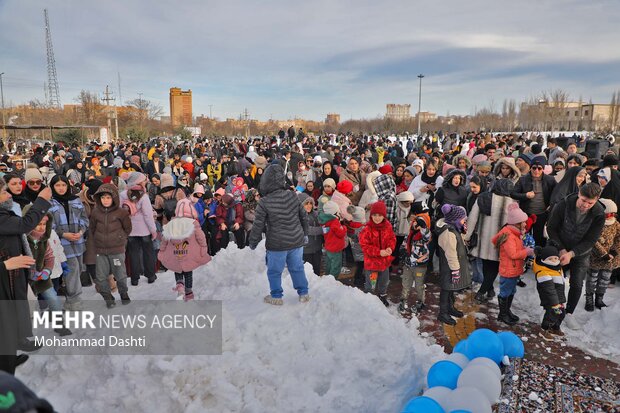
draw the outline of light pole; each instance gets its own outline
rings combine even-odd
[[[3,139],[6,139],[6,132],[5,109],[3,91],[3,86],[2,77],[5,73],[3,72],[1,73],[0,74],[0,92],[2,111],[3,132]]]
[[[424,74],[420,74],[417,76],[420,80],[419,81],[419,101],[417,125],[417,131],[418,139],[420,138],[421,130],[421,120],[420,116],[421,110],[421,92],[422,78],[424,78]]]

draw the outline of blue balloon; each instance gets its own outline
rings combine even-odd
[[[434,400],[430,398],[423,396],[419,396],[409,401],[402,411],[402,413],[445,413],[442,407]]]
[[[525,350],[523,342],[517,335],[512,332],[508,331],[497,333],[497,335],[503,343],[504,349],[504,354],[509,357],[523,358]]]
[[[496,333],[488,329],[477,329],[468,337],[467,352],[468,352],[467,356],[471,359],[478,357],[486,357],[491,359],[497,363],[500,364],[504,356],[504,350],[503,343]]]
[[[463,369],[455,363],[446,360],[442,360],[434,364],[429,370],[427,376],[428,388],[439,386],[447,387],[454,390],[457,386],[458,378]]]
[[[453,353],[459,353],[464,355],[469,358],[468,352],[467,351],[468,347],[468,343],[466,339],[462,339],[464,340],[459,341],[453,349]]]
[[[465,410],[452,410],[452,411],[448,413],[472,413],[471,411]]]

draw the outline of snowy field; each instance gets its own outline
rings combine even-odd
[[[111,411],[120,412],[291,412],[398,412],[407,400],[419,394],[425,385],[426,372],[434,362],[445,357],[443,348],[420,336],[416,318],[408,323],[386,310],[377,298],[342,284],[329,277],[320,278],[312,274],[311,265],[306,265],[312,299],[308,304],[299,303],[287,272],[284,279],[285,303],[281,308],[264,304],[262,299],[268,293],[263,242],[255,251],[238,249],[233,245],[219,254],[204,268],[194,273],[194,293],[199,300],[223,300],[223,355],[217,356],[38,356],[34,353],[26,364],[18,369],[17,375],[41,396],[48,399],[59,412]],[[142,279],[139,287],[129,287],[132,300],[149,299],[174,300],[174,274],[169,272],[160,275],[156,283],[149,285]],[[84,288],[84,299],[101,299],[95,292],[94,287]]]
[[[607,289],[604,300],[609,307],[591,312],[584,311],[585,299],[582,295],[574,315],[582,328],[572,331],[563,324],[562,329],[568,338],[568,344],[575,346],[590,354],[617,362],[620,356],[620,286]],[[538,324],[542,321],[544,310],[540,305],[540,301],[536,286],[536,282],[532,273],[528,272],[523,278],[527,285],[523,288],[517,288],[512,311],[524,320],[528,320]],[[568,279],[566,279],[566,294],[568,297]],[[583,291],[585,295],[585,283]]]

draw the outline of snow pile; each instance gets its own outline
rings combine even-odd
[[[434,362],[445,357],[440,346],[430,344],[419,335],[416,318],[407,323],[389,313],[377,298],[341,284],[332,278],[312,276],[311,265],[306,265],[312,299],[309,303],[300,304],[286,270],[283,285],[285,291],[284,306],[274,307],[261,302],[268,292],[263,243],[254,251],[231,247],[217,255],[212,262],[194,274],[194,292],[197,299],[223,299],[224,333],[223,355],[219,356],[120,356],[108,357],[86,356],[32,356],[30,361],[18,370],[18,375],[41,396],[49,399],[58,411],[69,412],[96,411],[277,412],[397,412],[406,401],[420,393],[425,383],[426,372]],[[155,284],[129,288],[132,299],[175,299],[173,273],[165,273]],[[93,288],[87,288],[84,295],[86,299],[97,299]]]
[[[572,330],[563,325],[562,329],[568,338],[568,344],[573,345],[588,353],[616,361],[620,355],[620,343],[618,339],[618,333],[620,329],[620,319],[618,315],[620,311],[620,287],[607,289],[604,300],[609,307],[591,312],[586,312],[584,308],[586,298],[582,295],[574,315],[582,329]],[[523,319],[540,324],[545,310],[540,306],[540,301],[536,286],[536,281],[529,271],[523,278],[527,285],[525,288],[518,288],[514,299],[513,312]],[[567,277],[566,296],[568,297],[569,286]],[[585,283],[582,291],[585,295]]]

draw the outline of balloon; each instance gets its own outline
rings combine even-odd
[[[504,349],[504,353],[509,357],[524,358],[524,346],[523,342],[517,335],[512,332],[508,331],[497,333],[497,335],[503,343]]]
[[[501,382],[489,367],[481,364],[476,365],[469,365],[463,370],[458,379],[458,388],[465,387],[473,387],[479,389],[487,398],[490,404],[494,404],[499,399],[501,392]]]
[[[451,412],[455,410],[463,410],[478,413],[492,413],[491,404],[485,395],[479,389],[471,387],[459,387],[451,392],[448,396],[446,402],[446,411]]]
[[[420,396],[413,399],[409,401],[402,411],[402,413],[445,413],[442,407],[434,400],[430,398],[424,396]]]
[[[461,409],[457,410],[453,410],[448,413],[474,413],[467,410],[464,410]]]
[[[467,340],[465,339],[460,341],[459,341],[453,349],[453,353],[459,353],[469,357],[467,352],[468,344]]]
[[[497,364],[492,360],[488,358],[484,357],[479,357],[469,361],[471,362],[467,365],[469,366],[474,365],[483,365],[489,368],[493,371],[497,378],[497,380],[501,382],[501,371]]]
[[[467,352],[468,352],[467,356],[471,359],[478,357],[486,357],[491,359],[498,364],[501,362],[504,356],[504,350],[502,341],[495,332],[487,329],[477,329],[468,337]]]
[[[452,353],[445,359],[452,362],[458,365],[462,368],[466,368],[465,367],[469,362],[469,358],[466,356],[460,353]]]
[[[463,369],[459,366],[451,361],[444,360],[436,363],[429,369],[427,376],[428,387],[430,388],[438,386],[443,386],[452,389],[457,388],[457,381],[460,374]]]
[[[423,396],[430,398],[436,401],[445,411],[446,408],[444,404],[448,396],[451,392],[453,390],[447,387],[440,386],[436,386],[429,389],[424,392]]]

